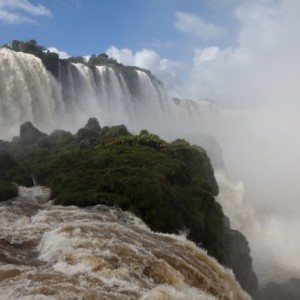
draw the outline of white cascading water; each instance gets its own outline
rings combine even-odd
[[[155,233],[149,230],[141,220],[121,210],[100,205],[92,208],[86,208],[55,206],[48,202],[49,189],[42,187],[26,188],[20,187],[20,197],[0,203],[0,221],[1,227],[0,250],[0,291],[1,299],[114,299],[131,300],[135,299],[194,300],[211,300],[215,299],[234,300],[251,299],[240,288],[231,271],[226,270],[193,243],[180,236]]]
[[[52,126],[57,116],[57,112],[63,110],[63,104],[58,89],[58,85],[53,76],[46,71],[41,61],[33,55],[22,53],[17,53],[4,48],[0,50],[0,125],[1,137],[10,137],[17,132],[20,123],[27,121],[31,121],[42,129],[45,129]]]
[[[136,71],[136,81],[134,85],[137,91],[130,91],[128,84],[120,74],[111,68],[97,65],[94,72],[84,64],[74,63],[60,68],[58,81],[46,70],[40,60],[31,54],[17,53],[3,47],[0,51],[0,120],[1,124],[0,135],[5,139],[17,133],[19,125],[26,121],[32,121],[38,128],[52,130],[58,127],[73,130],[83,125],[89,117],[93,116],[99,119],[101,125],[109,125],[123,123],[133,130],[139,130],[145,128],[158,132],[160,128],[171,127],[172,103],[162,85],[150,77],[145,71]]]
[[[48,132],[58,128],[74,131],[85,124],[88,118],[92,116],[97,118],[102,126],[119,124],[124,123],[130,130],[137,132],[143,128],[166,137],[176,138],[178,134],[205,131],[211,133],[212,126],[211,115],[211,103],[203,101],[182,100],[175,102],[169,97],[162,83],[155,79],[146,72],[139,70],[132,71],[130,75],[132,82],[130,83],[123,77],[121,73],[109,67],[103,66],[96,66],[94,71],[81,63],[74,63],[60,64],[58,80],[54,78],[44,67],[40,60],[34,56],[2,48],[0,54],[0,137],[6,139],[18,134],[19,125],[29,120],[39,128]]]

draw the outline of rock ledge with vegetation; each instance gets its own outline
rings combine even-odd
[[[206,153],[201,147],[193,146],[183,140],[177,140],[171,143],[165,142],[156,135],[148,133],[145,129],[138,135],[131,135],[124,125],[101,128],[97,120],[92,117],[84,128],[79,129],[75,135],[63,130],[58,130],[49,135],[41,132],[28,122],[20,126],[20,137],[15,137],[10,143],[1,141],[0,146],[1,151],[0,162],[2,167],[0,177],[1,201],[15,195],[16,189],[12,182],[22,185],[33,185],[33,177],[39,184],[51,187],[54,204],[85,206],[101,204],[119,207],[124,210],[130,211],[144,220],[152,230],[161,232],[172,233],[187,232],[188,238],[205,248],[213,256],[222,262],[224,258],[222,247],[223,215],[220,205],[215,201],[214,197],[218,192],[218,187],[214,177],[213,169]],[[8,186],[12,187],[15,194],[6,192]]]

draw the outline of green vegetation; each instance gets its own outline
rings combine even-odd
[[[172,143],[165,142],[158,136],[144,130],[138,135],[131,135],[124,125],[101,128],[97,120],[91,117],[85,127],[78,130],[75,135],[62,130],[56,131],[49,135],[44,134],[27,122],[21,126],[20,137],[14,138],[12,142],[6,145],[6,150],[2,153],[10,158],[1,160],[14,168],[6,167],[6,170],[19,168],[21,174],[31,174],[39,184],[50,186],[55,204],[85,206],[101,204],[120,207],[124,210],[130,211],[144,220],[152,230],[170,233],[188,232],[188,237],[208,250],[210,254],[222,261],[223,257],[221,238],[223,227],[222,221],[223,215],[220,207],[213,197],[218,193],[218,189],[210,162],[205,152],[201,147],[193,146],[183,140],[177,140]],[[20,184],[26,183],[23,177],[17,178],[15,173],[8,173],[5,178],[6,182],[11,181]]]
[[[18,196],[18,191],[16,187],[12,182],[17,182],[24,185],[29,185],[33,183],[30,177],[26,172],[24,168],[20,166],[10,154],[0,145],[0,201],[2,201]]]
[[[14,40],[9,44],[2,45],[7,48],[8,48],[17,52],[22,52],[32,54],[36,56],[41,59],[43,63],[47,70],[51,72],[54,76],[58,76],[58,69],[59,57],[57,53],[51,52],[42,46],[38,45],[36,41],[34,40],[30,40],[25,42],[16,40]]]
[[[104,53],[96,55],[97,54],[92,54],[88,60],[81,56],[76,56],[70,57],[66,59],[60,59],[57,53],[49,51],[44,47],[37,44],[36,40],[32,39],[33,40],[25,41],[14,40],[10,43],[7,43],[2,46],[8,48],[17,52],[22,52],[32,54],[41,59],[46,69],[51,72],[54,76],[58,77],[59,66],[59,62],[62,61],[76,63],[80,63],[85,65],[93,69],[97,66],[105,66],[110,67],[114,69],[124,75],[126,81],[128,79],[126,75],[136,75],[134,70],[140,70],[147,73],[149,76],[154,78],[150,71],[148,70],[133,66],[126,66],[118,62]]]
[[[3,181],[0,180],[0,201],[3,201],[18,196],[18,190],[16,186],[12,183],[11,182]]]

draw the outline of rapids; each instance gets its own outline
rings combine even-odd
[[[0,222],[1,226],[0,249],[0,291],[1,299],[180,299],[235,299],[251,299],[241,289],[230,270],[226,270],[193,243],[188,241],[182,236],[154,233],[138,218],[119,209],[100,205],[90,208],[54,206],[49,199],[50,192],[48,188],[38,186],[31,188],[20,187],[20,197],[0,203]]]

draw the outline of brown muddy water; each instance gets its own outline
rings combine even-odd
[[[207,299],[251,299],[240,288],[230,271],[226,270],[199,248],[181,236],[154,233],[138,218],[119,209],[100,206],[84,209],[73,206],[54,206],[48,201],[50,192],[46,187],[25,188],[20,186],[20,197],[0,203],[0,299],[32,299],[36,300],[53,299],[150,299],[190,300]]]

